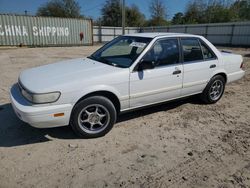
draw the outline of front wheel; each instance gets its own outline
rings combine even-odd
[[[213,77],[207,85],[202,94],[201,93],[201,98],[205,103],[210,104],[217,103],[215,102],[219,101],[222,96],[224,92],[225,86],[225,79],[224,77],[220,75],[217,75]]]
[[[83,100],[76,104],[72,112],[71,119],[70,123],[75,133],[81,137],[86,138],[94,138],[103,136],[109,132],[112,128],[116,120],[116,110],[112,102],[108,99],[104,97],[100,96],[94,96]]]

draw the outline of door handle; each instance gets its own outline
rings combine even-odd
[[[210,65],[210,68],[215,68],[216,66],[217,65],[214,64]]]
[[[181,70],[175,70],[173,73],[173,75],[176,75],[181,73]]]

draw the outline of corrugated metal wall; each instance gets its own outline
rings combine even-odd
[[[135,27],[127,27],[124,33],[152,32],[167,32],[188,33],[193,34],[202,35],[212,42],[213,44],[218,45],[242,46],[250,46],[250,22],[236,22],[232,23],[228,23],[206,24],[182,25],[169,26],[159,27],[141,27],[143,28]],[[119,27],[94,26],[93,28],[94,42],[105,42],[109,41],[118,36],[122,34],[122,29],[123,28]]]
[[[92,24],[92,20],[78,19],[63,18],[45,17],[25,16],[15,15],[10,15],[0,14],[0,45],[15,46],[20,44],[30,46],[58,46],[81,45],[93,45]]]
[[[99,26],[94,26],[93,29],[94,42],[100,42],[98,43],[107,42],[111,40],[120,35],[122,35],[122,29],[121,27],[117,27]],[[138,33],[140,29],[141,28],[135,27],[126,27],[125,32],[126,34],[131,33]]]
[[[193,34],[202,35],[208,39],[211,42],[216,45],[222,45],[243,46],[250,46],[250,22],[235,22],[233,23],[226,23],[206,24],[184,25],[173,26],[163,27],[147,27],[141,28],[143,33],[144,32],[167,32],[188,33]]]

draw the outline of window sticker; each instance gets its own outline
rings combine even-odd
[[[146,45],[146,43],[136,42],[132,42],[129,46],[133,47],[144,48]]]

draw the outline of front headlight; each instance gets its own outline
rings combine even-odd
[[[21,82],[20,81],[18,82],[19,88],[22,94],[26,99],[32,103],[37,104],[51,103],[56,102],[59,98],[61,94],[61,93],[57,91],[58,92],[42,93],[38,94],[30,92],[22,86]]]
[[[29,101],[35,104],[40,104],[56,102],[59,98],[60,96],[60,92],[54,92],[41,94],[37,94],[31,93],[26,91],[25,89],[21,88],[21,92],[24,97]]]
[[[59,99],[60,95],[60,92],[51,92],[53,93],[37,94],[31,94],[32,100],[32,102],[36,104],[49,103],[55,102]]]

